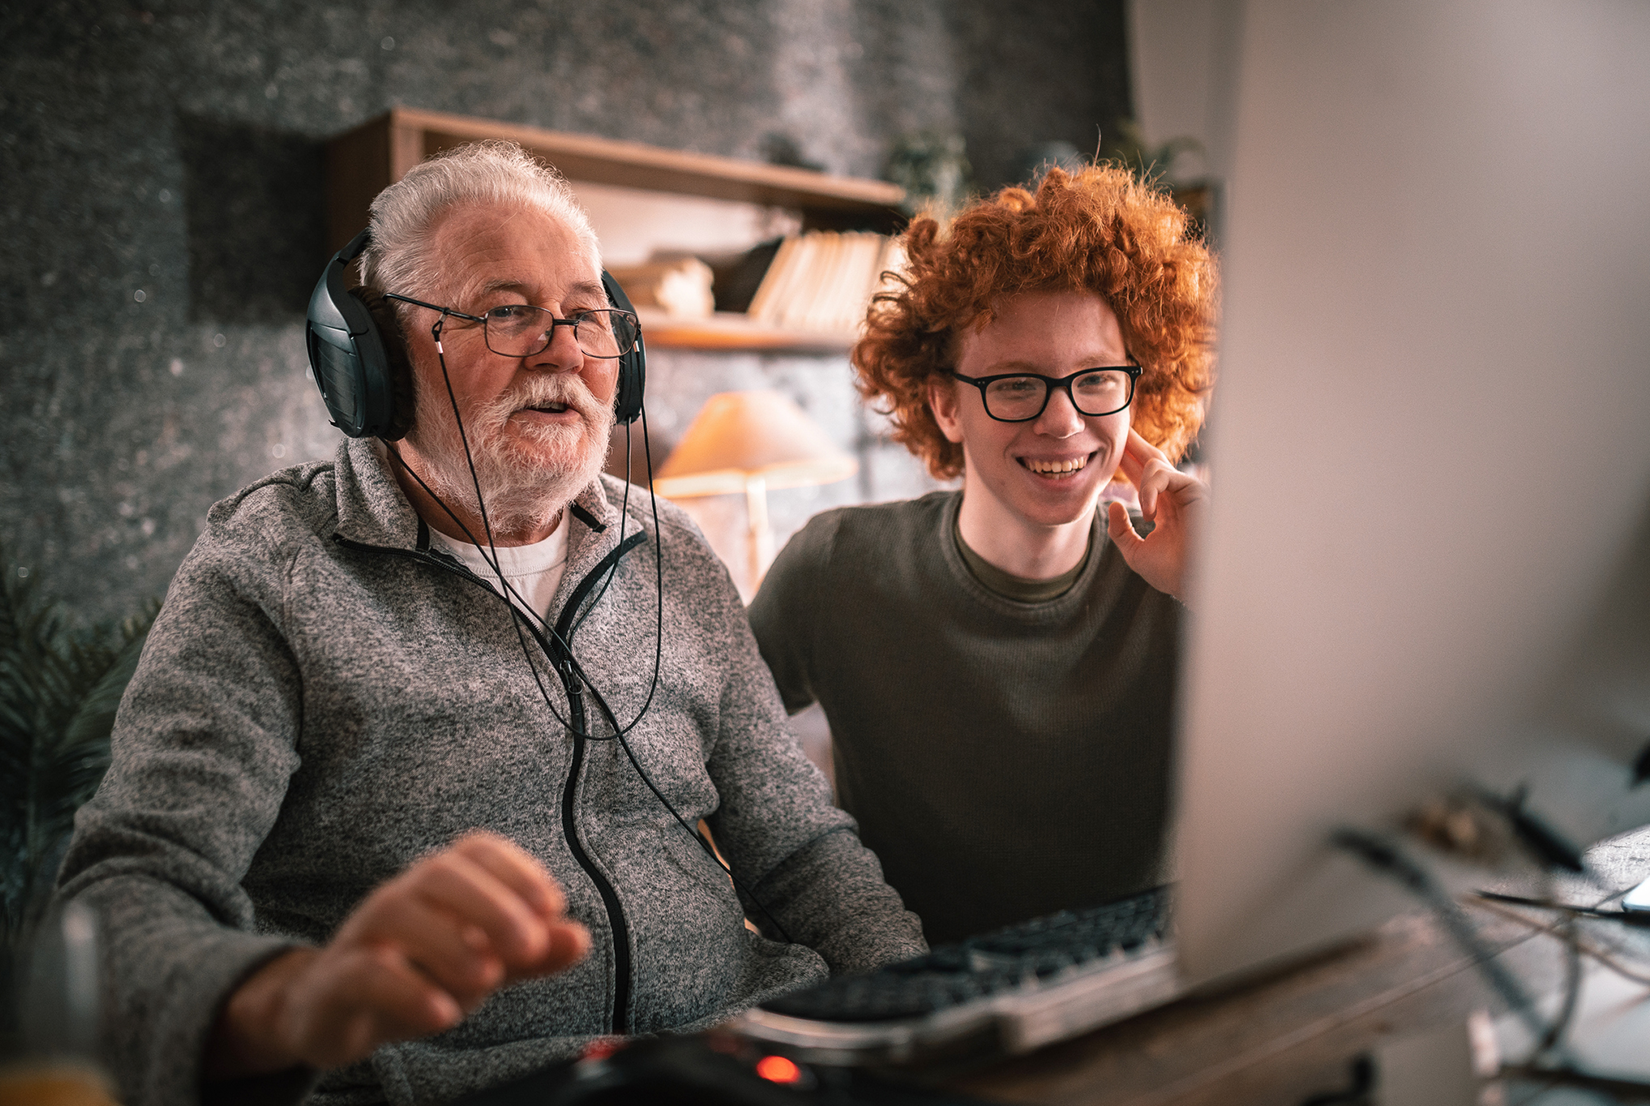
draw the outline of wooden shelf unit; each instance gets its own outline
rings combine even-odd
[[[845,353],[857,339],[856,334],[824,333],[783,330],[753,322],[744,314],[720,312],[706,319],[686,319],[674,318],[656,310],[639,309],[644,336],[649,348],[667,348],[753,352],[763,351]]]
[[[554,166],[570,180],[800,210],[804,229],[870,229],[890,234],[903,222],[903,190],[894,184],[718,156],[670,150],[648,145],[456,115],[398,107],[329,141],[327,160],[330,249],[338,249],[365,225],[371,199],[422,160],[462,143],[492,139],[512,141]],[[652,345],[661,348],[840,350],[852,343],[847,336],[793,334],[742,324],[737,317],[719,316],[710,320],[680,321],[661,318],[643,322]]]

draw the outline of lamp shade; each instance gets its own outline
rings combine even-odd
[[[769,490],[830,483],[854,475],[859,462],[830,441],[822,429],[788,397],[771,389],[718,393],[709,398],[659,472],[653,486],[660,495],[677,498],[744,493],[753,479],[761,479]]]

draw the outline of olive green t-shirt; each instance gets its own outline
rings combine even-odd
[[[1094,546],[1094,532],[1098,527],[1098,517],[1091,523],[1089,541],[1079,562],[1068,571],[1050,579],[1041,580],[1018,576],[1007,572],[992,564],[970,547],[963,538],[958,520],[954,518],[951,533],[957,549],[967,567],[976,580],[1001,597],[1022,602],[1042,602],[1056,599],[1070,589],[1083,574]]]
[[[839,801],[860,823],[861,837],[881,858],[888,880],[921,918],[931,943],[952,940],[1028,917],[1127,896],[1162,882],[1172,774],[1172,735],[1182,606],[1135,575],[1099,526],[1076,582],[1054,599],[1026,603],[998,595],[972,575],[952,534],[961,493],[941,492],[906,502],[835,510],[816,516],[779,554],[749,612],[752,628],[789,711],[819,701],[830,723]]]

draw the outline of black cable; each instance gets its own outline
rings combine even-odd
[[[622,733],[615,732],[618,743],[647,787],[674,818],[695,840],[710,859],[727,874],[737,889],[745,894],[774,926],[787,943],[795,943],[786,929],[753,891],[744,884],[701,833],[678,812],[651,779]],[[589,688],[599,710],[608,718],[610,726],[615,721],[612,713],[597,689]]]
[[[1576,932],[1576,918],[1572,915],[1565,915],[1561,921],[1561,928],[1558,934],[1566,951],[1564,995],[1560,1008],[1545,1036],[1541,1040],[1536,1055],[1546,1054],[1557,1046],[1573,1020],[1578,1005],[1582,983],[1581,949],[1579,938]]]
[[[631,424],[627,422],[624,427],[625,435],[625,471],[624,480],[625,486],[621,505],[619,543],[623,545],[624,535],[624,526],[628,517],[628,501],[632,482],[631,441]],[[619,568],[616,560],[607,573],[599,590],[570,628],[570,634],[576,634],[605,595],[607,589]],[[662,603],[662,586],[659,597]]]
[[[1523,1066],[1506,1066],[1501,1069],[1500,1078],[1539,1084],[1523,1097],[1509,1103],[1509,1106],[1526,1106],[1551,1090],[1568,1087],[1590,1092],[1608,1102],[1643,1102],[1650,1084],[1642,1081],[1593,1075],[1573,1068],[1554,1069]]]
[[[635,728],[646,714],[656,693],[662,661],[662,538],[658,520],[657,497],[652,488],[651,454],[644,406],[640,411],[655,534],[656,590],[656,635],[654,669],[647,698],[630,723],[621,728],[610,714],[609,721],[616,728],[613,737],[603,738],[581,731],[578,735],[589,740],[610,740],[621,737]],[[531,609],[502,572],[479,482],[444,358],[444,351],[440,339],[444,317],[431,326],[445,385],[476,494],[478,506],[492,559],[482,556],[498,577],[501,587],[518,601],[510,604],[514,619],[520,607]],[[565,659],[585,686],[596,693],[596,688],[574,656],[570,643],[543,617],[532,611],[532,615],[561,647]],[[615,561],[596,596],[569,632],[575,632],[603,595],[619,567]],[[627,477],[621,507],[620,544],[628,510],[630,453],[629,444],[629,423],[626,427],[627,443],[626,455]],[[517,632],[537,684],[539,677],[517,623]],[[571,730],[571,723],[561,718],[546,695],[546,701],[557,721]],[[479,544],[468,529],[458,522],[464,533],[479,550]],[[419,484],[434,497],[433,492],[420,479]],[[457,521],[451,509],[442,504],[443,509]]]
[[[786,929],[760,899],[744,884],[704,837],[673,806],[654,783],[625,739],[647,713],[656,694],[662,662],[662,537],[652,476],[651,451],[644,405],[640,412],[652,517],[655,529],[656,603],[655,658],[648,696],[630,723],[622,727],[597,686],[588,677],[574,655],[569,643],[545,617],[536,613],[503,574],[483,496],[445,360],[440,335],[444,322],[444,315],[431,327],[445,386],[469,470],[491,558],[482,552],[482,559],[498,577],[526,663],[547,708],[564,728],[587,740],[616,740],[649,790],[719,868],[758,907],[787,943],[794,943]],[[521,628],[524,610],[559,644],[567,670],[590,692],[614,733],[603,739],[575,727],[558,713],[540,675]],[[472,532],[393,448],[390,453],[442,509],[480,553],[480,545]],[[630,423],[626,424],[626,488],[621,502],[619,543],[622,548],[631,482]],[[568,633],[574,634],[604,596],[619,567],[615,559],[598,591]]]
[[[1398,881],[1430,907],[1453,939],[1468,954],[1493,988],[1526,1025],[1535,1041],[1544,1042],[1551,1028],[1543,1022],[1519,982],[1496,959],[1497,953],[1485,946],[1460,908],[1423,868],[1405,855],[1396,844],[1370,833],[1350,827],[1340,827],[1330,835],[1331,843],[1357,857],[1373,870]]]
[[[1615,958],[1631,959],[1639,950],[1629,950],[1613,942],[1604,932],[1593,932],[1589,938],[1582,936],[1578,929],[1576,942],[1581,952],[1618,976],[1642,985],[1650,985],[1650,976],[1635,971],[1620,962]],[[1480,891],[1477,896],[1484,899],[1483,908],[1544,935],[1559,937],[1558,926],[1534,920],[1497,904],[1504,899],[1519,900],[1514,896],[1496,896]],[[1592,946],[1595,941],[1607,946],[1602,949]],[[1539,900],[1528,900],[1535,905],[1545,905]],[[1592,917],[1583,913],[1580,917]]]
[[[656,616],[654,665],[648,695],[630,723],[621,726],[601,695],[599,689],[588,677],[572,652],[570,643],[552,630],[566,654],[566,661],[599,702],[614,733],[609,737],[581,734],[590,740],[623,740],[645,717],[656,694],[662,663],[662,618],[663,596],[662,573],[663,545],[657,507],[657,496],[653,489],[651,453],[644,405],[640,411],[652,516],[655,530]],[[591,600],[584,613],[568,632],[573,633],[589,614],[606,590],[618,567],[616,560],[595,598]],[[627,424],[627,474],[625,500],[627,506],[629,486],[629,429]]]
[[[1539,899],[1482,890],[1474,892],[1476,897],[1490,901],[1525,907],[1551,910],[1584,917],[1618,922],[1629,926],[1650,927],[1650,913],[1634,912],[1623,910],[1607,910],[1600,907],[1566,903],[1548,899]],[[1626,893],[1619,890],[1602,901],[1607,902]]]
[[[637,725],[650,707],[657,689],[662,655],[662,568],[663,552],[662,531],[658,517],[657,496],[654,490],[649,436],[645,406],[639,412],[642,423],[644,454],[649,484],[651,511],[655,532],[656,589],[658,597],[656,612],[656,635],[654,669],[648,695],[637,715],[628,726],[616,731],[615,736],[621,738]]]
[[[444,314],[432,325],[431,332],[438,354],[438,361],[470,475],[487,542],[486,551],[482,551],[480,542],[469,528],[417,473],[392,449],[397,460],[458,527],[496,576],[509,606],[520,646],[541,696],[558,723],[588,740],[611,740],[577,730],[569,719],[564,719],[556,709],[550,696],[542,681],[522,631],[520,618],[525,613],[559,645],[565,658],[575,671],[583,684],[589,688],[592,684],[573,655],[570,642],[563,638],[545,616],[540,615],[508,580],[502,569],[479,481],[444,356],[444,348],[440,338],[445,318]],[[625,495],[622,501],[620,539],[622,544],[624,523],[627,517],[629,482],[627,478]],[[656,645],[654,680],[655,687],[657,682],[661,649]],[[662,623],[662,575],[660,575],[658,601],[661,607],[661,627]],[[645,703],[631,725],[638,723],[648,707]],[[609,581],[618,568],[616,561],[608,576]],[[599,596],[586,611],[586,618]],[[657,533],[657,516],[655,503],[655,521]],[[652,697],[650,690],[649,705]]]
[[[424,480],[417,472],[407,465],[396,449],[387,445],[387,450],[404,471],[408,473],[461,531],[472,546],[476,547],[484,562],[492,569],[506,593],[504,597],[511,612],[519,643],[541,696],[557,722],[570,731],[574,729],[570,720],[561,717],[541,679],[536,665],[521,633],[519,603],[522,608],[527,606],[525,598],[508,582],[495,555],[491,560],[468,527]],[[559,637],[546,619],[532,611],[532,616],[559,641]],[[510,602],[512,596],[517,602]]]
[[[744,884],[701,832],[681,815],[652,780],[626,738],[649,708],[656,689],[662,654],[662,541],[656,539],[655,555],[657,595],[656,653],[652,688],[636,719],[627,726],[620,726],[614,713],[599,689],[579,672],[580,679],[589,691],[599,711],[614,731],[612,740],[616,740],[644,783],[656,798],[717,866],[726,873],[737,889],[752,901],[787,943],[794,943],[789,933],[758,896]],[[644,407],[640,414],[643,425],[643,436],[655,533],[660,534],[656,494],[652,489],[651,455]],[[602,587],[573,628],[577,629],[605,592],[617,569],[617,561],[604,580]],[[628,423],[626,429],[626,498],[630,484],[630,437]]]

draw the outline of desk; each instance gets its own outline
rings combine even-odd
[[[1425,914],[1392,919],[1366,939],[1245,985],[1191,997],[1029,1055],[966,1071],[901,1073],[899,1082],[976,1101],[1064,1106],[1294,1106],[1315,1095],[1348,1087],[1351,1059],[1434,1028],[1460,1027],[1473,1011],[1503,1009],[1471,961]],[[1535,998],[1559,990],[1565,960],[1557,942],[1538,938],[1534,930],[1484,909],[1469,907],[1482,940]],[[516,1106],[545,1101],[566,1088],[566,1068],[467,1100],[471,1106]],[[725,1088],[714,1047],[686,1047],[682,1064],[666,1072],[672,1079],[692,1070],[713,1090],[710,1097],[674,1097],[671,1102],[727,1101],[713,1092]],[[1642,1038],[1650,1042],[1650,1005],[1643,992],[1618,989],[1612,1003],[1631,1006],[1646,1025]],[[770,1087],[751,1092],[749,1076],[740,1102],[799,1102],[803,1099]],[[848,1089],[847,1101],[892,1101],[868,1086]],[[1650,949],[1650,935],[1638,930],[1635,942],[1640,963]],[[1650,1090],[1617,1095],[1619,1100],[1650,1102]],[[1593,933],[1619,923],[1589,922]],[[1507,1100],[1525,1101],[1523,1084]],[[872,1091],[870,1098],[853,1098],[855,1090]]]
[[[985,1099],[1050,1106],[1230,1106],[1246,1103],[1296,1103],[1313,1094],[1346,1087],[1349,1058],[1419,1030],[1463,1021],[1474,1008],[1499,1009],[1473,965],[1427,916],[1404,916],[1388,922],[1370,938],[1258,982],[1202,997],[1191,997],[1068,1042],[947,1081],[952,1089]],[[1534,991],[1557,986],[1563,965],[1556,944],[1532,940],[1532,931],[1503,920],[1490,919],[1482,934]]]

